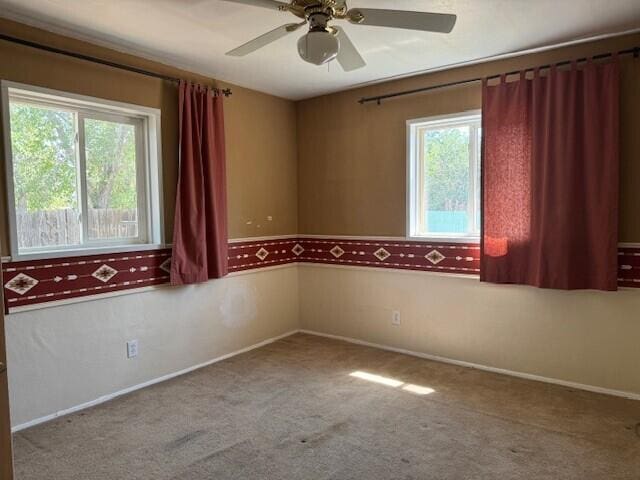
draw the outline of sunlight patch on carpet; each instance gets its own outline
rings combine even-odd
[[[400,388],[405,391],[419,395],[427,395],[435,392],[435,390],[429,387],[406,383],[400,380],[395,379],[363,371],[354,371],[348,375],[371,382],[376,383],[394,388]]]

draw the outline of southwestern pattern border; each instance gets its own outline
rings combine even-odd
[[[3,264],[5,310],[14,307],[107,293],[153,285],[165,284],[169,281],[171,249],[157,250],[86,256],[78,256],[41,260],[8,262]]]
[[[304,238],[298,239],[298,244],[302,249],[298,256],[298,261],[305,262],[401,269],[472,275],[479,274],[479,246],[475,244],[407,241],[399,240],[363,240],[335,239],[328,238]]]
[[[347,239],[327,237],[307,238],[283,238],[229,243],[229,273],[237,272],[297,262],[386,268],[470,275],[479,275],[479,245],[473,244],[367,239]],[[18,307],[168,283],[171,249],[122,253],[3,263],[5,310]],[[640,247],[620,247],[619,252],[619,286],[640,288]]]

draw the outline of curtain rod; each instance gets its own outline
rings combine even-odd
[[[177,83],[181,82],[179,78],[164,75],[132,66],[117,63],[88,55],[78,53],[50,46],[0,33],[0,40],[9,42],[45,51],[95,63],[143,75],[152,77],[171,82]],[[228,88],[224,89],[219,89],[215,88],[215,91],[227,97],[232,94],[232,90]]]
[[[376,102],[379,106],[383,100],[396,97],[416,94],[432,90],[473,83],[482,81],[485,78],[489,80],[499,78],[503,75],[512,75],[520,73],[520,71],[512,71],[504,74],[493,75],[487,77],[478,77],[470,79],[450,82],[431,86],[396,92],[377,96],[363,97],[358,100],[358,103],[363,104],[371,102]],[[636,59],[640,54],[640,47],[635,47],[619,51],[617,55],[623,55],[632,54]],[[609,57],[614,54],[610,52],[596,55],[590,58],[597,59],[601,59]],[[557,62],[553,65],[560,66],[571,64],[571,60]],[[551,65],[544,65],[536,68],[543,69],[551,68]],[[579,58],[576,62],[584,62],[588,58]],[[534,68],[526,68],[525,72],[534,70]]]

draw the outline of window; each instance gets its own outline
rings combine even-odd
[[[85,97],[2,81],[2,99],[5,141],[12,257],[67,255],[76,250],[92,253],[133,249],[161,243],[159,143],[160,114],[158,110]]]
[[[479,110],[455,115],[407,121],[408,141],[407,155],[408,159],[408,236],[433,239],[471,241],[476,240],[479,236],[480,222],[480,163],[481,119]]]

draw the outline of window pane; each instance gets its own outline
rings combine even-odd
[[[94,119],[84,119],[85,139],[88,216],[88,236],[90,240],[106,240],[138,237],[138,209],[136,169],[136,134],[134,125]]]
[[[424,202],[424,224],[428,233],[441,233],[464,234],[468,232],[469,226],[469,190],[470,186],[469,157],[469,150],[470,130],[469,126],[462,126],[428,130],[424,134]]]
[[[11,143],[13,160],[16,221],[19,250],[29,248],[76,245],[80,243],[80,233],[75,142],[75,115],[71,112],[11,100],[10,107]]]

